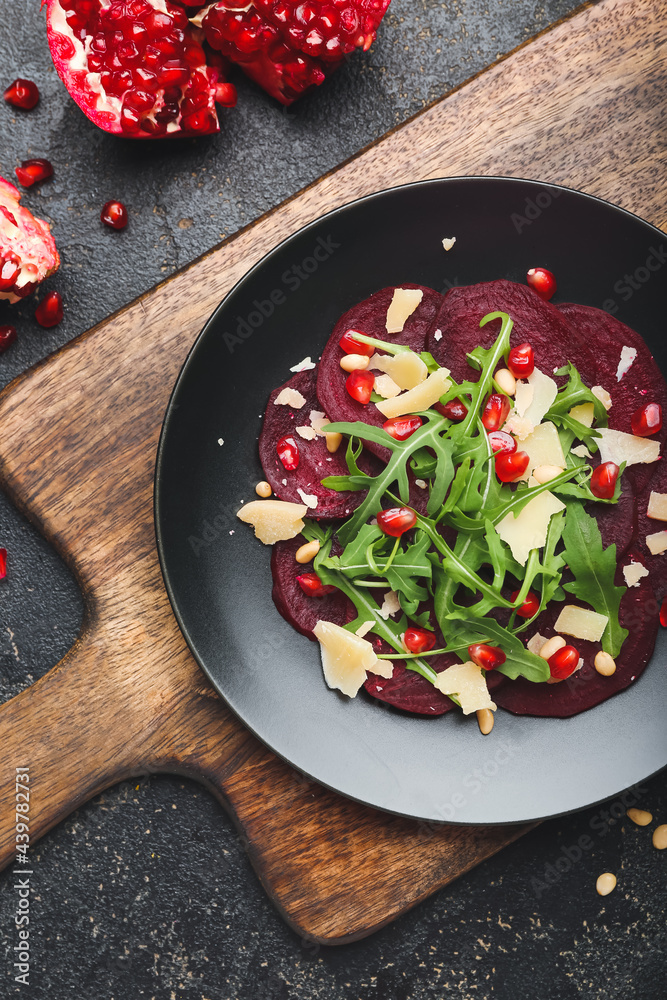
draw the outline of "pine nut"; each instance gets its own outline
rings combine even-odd
[[[310,562],[320,550],[320,542],[317,540],[313,540],[301,546],[295,553],[295,558],[298,563],[303,564]]]
[[[364,370],[368,367],[370,359],[369,357],[363,355],[353,354],[346,354],[340,360],[340,367],[347,372],[351,372],[357,370]]]
[[[602,676],[610,676],[614,674],[616,670],[616,663],[611,655],[601,650],[596,655],[594,661],[595,670]]]
[[[667,824],[662,824],[655,829],[653,833],[652,842],[654,847],[659,850],[663,850],[667,848]]]
[[[476,711],[476,715],[480,731],[484,735],[488,735],[492,730],[494,726],[494,721],[495,721],[493,712],[489,709],[481,709]]]
[[[596,888],[599,895],[605,896],[612,892],[617,884],[616,876],[612,873],[603,873],[598,878],[596,884]]]
[[[326,445],[328,452],[333,454],[337,451],[342,441],[342,434],[335,432],[330,433],[325,433]]]
[[[561,636],[553,636],[542,646],[539,652],[539,656],[547,661],[552,656],[560,649],[567,645],[565,639]]]
[[[255,486],[255,491],[260,497],[265,498],[269,498],[272,494],[272,489],[269,483],[265,481],[261,481]]]
[[[548,465],[542,465],[535,468],[532,474],[539,484],[543,484],[555,478],[564,471],[561,467]]]
[[[626,814],[632,822],[639,826],[647,826],[652,822],[653,818],[652,814],[647,811],[634,808],[631,808],[627,810]]]
[[[516,391],[516,380],[512,373],[507,369],[500,369],[495,373],[494,378],[496,383],[503,393],[509,396],[514,396]]]

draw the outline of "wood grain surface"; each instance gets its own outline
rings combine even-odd
[[[158,435],[171,387],[188,350],[209,314],[237,280],[282,239],[328,210],[379,189],[418,179],[469,174],[520,176],[564,184],[604,197],[667,229],[665,145],[667,60],[666,0],[602,0],[547,32],[78,339],[9,386],[0,398],[0,474],[5,489],[72,566],[85,594],[86,615],[81,637],[63,661],[36,684],[0,708],[0,865],[9,864],[14,854],[13,767],[31,765],[32,843],[76,807],[123,777],[155,771],[179,772],[202,780],[230,810],[262,882],[286,918],[304,936],[328,943],[344,942],[371,932],[520,835],[524,829],[427,826],[381,814],[335,795],[300,777],[248,734],[217,697],[189,654],[168,605],[157,560],[152,521],[153,468]]]

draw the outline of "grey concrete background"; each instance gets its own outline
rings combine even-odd
[[[0,875],[0,997],[189,1000],[316,1000],[472,998],[662,998],[665,994],[665,858],[651,847],[650,832],[624,820],[621,800],[545,825],[367,941],[337,949],[317,948],[289,930],[264,896],[226,814],[205,791],[178,778],[152,777],[119,785],[74,814],[33,848],[32,970],[29,988],[12,980],[16,893],[11,872]],[[0,321],[18,325],[19,341],[0,358],[0,386],[13,377],[391,128],[577,6],[574,0],[394,0],[371,52],[353,59],[318,92],[286,111],[240,75],[238,109],[224,113],[221,135],[198,140],[138,144],[110,138],[89,124],[63,90],[48,57],[43,14],[36,0],[0,0],[0,90],[19,74],[37,80],[43,96],[38,109],[26,115],[0,106],[0,175],[12,179],[16,163],[29,156],[47,156],[56,168],[53,180],[27,192],[24,203],[52,223],[64,265],[48,287],[60,289],[67,305],[63,324],[47,332],[32,319],[34,301],[0,309]],[[76,583],[48,545],[0,494],[0,543],[10,551],[9,577],[0,587],[0,699],[7,700],[45,673],[68,649],[80,628],[82,605]],[[99,209],[108,198],[121,198],[130,210],[131,224],[124,233],[110,232],[99,223]],[[667,821],[664,778],[653,779],[634,794],[640,805]],[[605,870],[618,874],[618,889],[604,900],[595,893],[595,879]]]

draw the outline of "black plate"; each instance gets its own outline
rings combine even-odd
[[[552,268],[560,284],[557,299],[607,308],[644,336],[664,372],[667,361],[665,318],[665,234],[615,206],[567,189],[506,178],[456,178],[419,183],[381,192],[330,213],[285,241],[253,268],[224,299],[201,333],[180,374],[166,414],[156,470],[156,518],[158,547],[167,589],[183,635],[209,679],[242,721],[270,748],[300,770],[338,792],[382,809],[426,820],[494,824],[532,820],[586,807],[641,781],[667,764],[666,633],[661,631],[653,660],[637,683],[595,708],[568,720],[516,717],[500,710],[491,736],[481,737],[474,719],[452,714],[436,719],[414,717],[385,707],[361,694],[353,701],[327,689],[322,676],[318,645],[296,633],[279,615],[271,600],[270,552],[235,515],[242,502],[255,499],[254,486],[263,476],[256,449],[264,407],[270,391],[290,377],[290,368],[309,354],[316,360],[341,312],[383,286],[414,282],[440,289],[502,277],[523,282],[529,266]],[[456,235],[456,248],[445,254],[440,240]]]

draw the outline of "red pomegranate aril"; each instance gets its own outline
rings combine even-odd
[[[660,405],[655,403],[649,403],[632,413],[631,421],[631,428],[634,435],[643,437],[647,437],[657,433],[662,429],[662,410]]]
[[[20,260],[15,254],[10,253],[5,256],[4,260],[0,260],[0,291],[6,291],[12,287],[20,273]]]
[[[352,398],[361,404],[367,405],[370,401],[375,379],[373,374],[364,370],[355,370],[349,374],[346,380],[346,387],[347,391]]]
[[[512,452],[501,452],[495,455],[495,468],[496,474],[499,480],[504,483],[511,483],[521,478],[526,471],[530,460],[528,453],[521,451],[516,451]]]
[[[377,515],[377,523],[379,528],[386,534],[392,537],[399,537],[415,526],[417,516],[415,512],[409,508],[403,507],[398,508],[392,508],[380,511]]]
[[[216,85],[215,96],[215,102],[224,107],[231,108],[235,106],[237,102],[237,91],[235,86],[230,83],[223,82]]]
[[[523,618],[531,618],[539,611],[540,602],[539,598],[530,590],[521,605],[515,609],[516,614]],[[510,601],[515,602],[520,594],[518,590],[510,594]]]
[[[564,680],[571,676],[576,670],[580,659],[579,653],[577,649],[570,645],[566,645],[555,652],[547,661],[552,679]]]
[[[524,379],[529,377],[535,370],[534,353],[532,346],[528,343],[523,343],[510,350],[508,358],[508,367],[512,374],[517,379]]]
[[[422,426],[422,418],[418,416],[400,416],[391,418],[384,422],[383,429],[395,439],[399,441],[403,441],[407,439],[417,430]]]
[[[374,351],[374,347],[363,342],[358,341],[354,339],[354,335],[362,331],[348,330],[339,341],[339,345],[346,354],[357,354],[369,357],[373,355]]]
[[[0,354],[9,348],[17,339],[17,332],[16,328],[10,325],[2,325],[0,328]]]
[[[128,213],[124,204],[118,201],[107,201],[103,207],[100,217],[102,222],[109,227],[118,230],[125,228],[128,222]]]
[[[619,473],[619,466],[612,462],[606,462],[596,467],[591,476],[590,484],[591,492],[600,499],[609,499],[613,498]]]
[[[22,78],[18,78],[4,90],[4,98],[7,103],[23,110],[31,110],[36,106],[39,100],[39,90],[36,84],[32,81]]]
[[[454,399],[444,404],[438,403],[434,404],[434,408],[443,416],[457,423],[463,421],[467,415],[468,410],[464,403],[458,399]]]
[[[434,648],[436,641],[436,637],[435,633],[416,627],[408,627],[405,632],[403,638],[404,644],[409,651],[418,654],[426,652]]]
[[[297,582],[304,594],[310,597],[323,597],[329,594],[333,593],[337,590],[336,586],[323,584],[319,576],[315,573],[307,573],[296,577]]]
[[[494,454],[509,454],[515,452],[517,448],[517,443],[515,438],[510,434],[504,431],[493,431],[488,434],[489,443]]]
[[[667,596],[662,601],[660,609],[659,616],[660,625],[667,628]]]
[[[0,580],[6,579],[7,559],[7,551],[4,547],[0,549]]]
[[[545,268],[538,267],[529,269],[526,279],[528,284],[540,297],[546,301],[550,300],[557,290],[557,286],[555,278],[552,272]]]
[[[61,322],[64,314],[62,297],[56,290],[47,294],[44,299],[40,302],[35,311],[35,318],[40,325],[45,328],[49,328],[55,326]]]
[[[471,660],[478,666],[485,670],[492,670],[502,665],[506,660],[506,654],[498,647],[481,643],[468,646],[468,653]]]
[[[53,168],[51,164],[48,160],[41,158],[34,158],[22,162],[20,167],[15,168],[15,172],[18,179],[22,186],[29,187],[46,179],[53,175]]]
[[[506,395],[499,393],[492,393],[488,398],[483,409],[481,417],[482,423],[487,431],[499,431],[507,419],[510,411],[510,403],[509,399]]]
[[[278,457],[286,471],[292,471],[296,470],[299,464],[299,450],[294,438],[287,436],[283,436],[277,443],[276,449]]]

